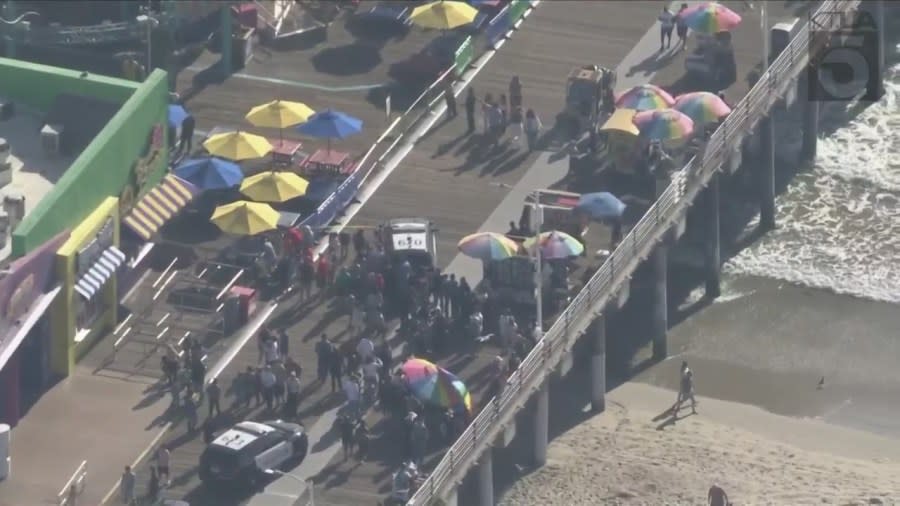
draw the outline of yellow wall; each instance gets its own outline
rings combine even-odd
[[[59,249],[56,254],[56,264],[62,288],[53,305],[51,316],[51,326],[53,335],[52,368],[56,374],[67,376],[77,360],[103,332],[113,327],[117,321],[116,276],[104,285],[102,294],[107,310],[96,319],[90,332],[81,342],[75,344],[76,326],[76,306],[74,297],[81,297],[73,290],[77,281],[75,272],[77,252],[89,243],[99,232],[109,217],[113,218],[113,245],[119,246],[119,220],[118,197],[108,197],[81,223],[73,229],[68,239]]]

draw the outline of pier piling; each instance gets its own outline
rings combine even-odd
[[[817,138],[819,122],[819,102],[811,99],[806,102],[804,109],[803,135],[802,140],[802,155],[804,160],[814,160],[817,154]]]
[[[720,280],[721,256],[720,251],[721,246],[720,231],[720,209],[719,176],[715,175],[710,181],[705,191],[704,198],[706,221],[706,254],[705,296],[709,299],[713,299],[721,295]]]
[[[538,391],[535,406],[535,421],[534,428],[535,432],[534,449],[534,458],[536,466],[542,466],[546,463],[549,434],[549,389],[548,380],[544,380],[544,382]]]
[[[760,215],[759,228],[763,231],[773,230],[776,226],[775,219],[775,157],[774,124],[771,115],[760,120],[760,145],[762,157],[761,162],[758,167]]]
[[[481,456],[478,463],[478,483],[480,506],[494,506],[494,487],[493,476],[492,449],[488,448]]]
[[[651,256],[653,273],[652,328],[652,347],[654,360],[664,360],[667,356],[667,328],[668,324],[667,289],[667,247],[663,244],[659,244]]]
[[[600,315],[593,323],[589,329],[592,334],[593,349],[591,367],[591,404],[592,410],[596,413],[605,411],[606,373],[606,320],[605,315]]]

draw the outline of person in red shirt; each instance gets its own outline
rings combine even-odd
[[[324,295],[324,291],[331,277],[330,270],[331,272],[331,264],[327,256],[328,255],[320,255],[316,265],[316,280],[317,286],[323,297]]]
[[[302,233],[296,227],[291,227],[285,232],[283,240],[283,249],[286,254],[295,254],[301,250],[304,238]]]

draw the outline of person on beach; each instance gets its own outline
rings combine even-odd
[[[677,417],[679,411],[682,405],[685,401],[690,400],[691,404],[692,414],[696,414],[696,400],[694,394],[694,389],[693,374],[686,361],[683,361],[681,366],[680,385],[678,396],[673,411],[673,416]]]
[[[672,34],[675,24],[675,17],[667,6],[663,7],[662,11],[658,18],[660,25],[660,43],[661,41],[660,52],[670,47]]]
[[[444,99],[446,104],[447,110],[447,120],[449,121],[457,116],[457,104],[455,96],[452,86],[448,83],[444,90]]]
[[[535,148],[542,128],[542,124],[539,118],[536,114],[533,109],[528,109],[525,114],[524,129],[526,140],[528,146],[529,152],[533,151]]]
[[[126,466],[120,481],[120,492],[123,504],[128,505],[134,505],[136,501],[135,491],[136,477],[130,466]]]
[[[730,504],[727,494],[723,489],[716,484],[713,484],[710,488],[708,492],[708,506],[729,506]]]
[[[683,52],[686,48],[688,32],[688,28],[684,14],[688,7],[687,3],[682,3],[676,16],[676,31],[678,39],[678,45]]]

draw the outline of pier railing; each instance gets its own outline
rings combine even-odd
[[[789,44],[712,135],[703,149],[672,177],[671,183],[543,336],[509,379],[502,393],[488,401],[485,407],[449,449],[427,479],[407,504],[413,506],[431,506],[433,499],[448,497],[476,461],[493,443],[531,396],[544,382],[575,342],[625,285],[639,264],[649,256],[653,249],[682,217],[699,193],[725,164],[738,163],[745,138],[796,81],[807,68],[811,49],[811,26],[807,22]],[[816,14],[846,12],[858,6],[861,0],[826,0],[819,5]],[[827,16],[817,16],[816,21],[821,25]],[[838,16],[830,16],[832,24],[839,22]]]

